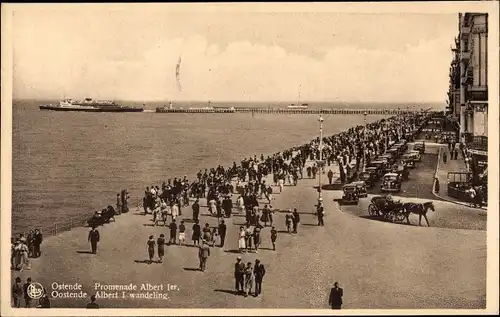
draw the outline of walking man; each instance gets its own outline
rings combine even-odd
[[[199,200],[197,199],[196,199],[192,206],[193,214],[193,221],[197,221],[199,217],[200,208],[199,204]]]
[[[203,272],[205,271],[206,265],[207,260],[210,255],[210,248],[205,239],[202,240],[202,244],[199,248],[199,255],[200,267],[199,269]]]
[[[100,240],[100,236],[99,231],[95,228],[97,227],[93,226],[89,233],[88,238],[88,242],[92,243],[91,244],[91,246],[92,254],[96,254],[97,250],[97,244]]]
[[[38,257],[41,255],[41,251],[40,247],[43,239],[43,236],[39,229],[35,229],[34,238],[34,257]]]
[[[293,225],[293,233],[297,233],[298,225],[300,222],[300,215],[295,207],[294,210],[292,214],[293,215],[292,219]]]
[[[31,277],[29,277],[28,276],[27,281],[23,286],[24,299],[25,303],[25,308],[30,308],[31,306],[31,302],[32,300],[28,293],[28,288],[32,281]]]
[[[243,262],[241,261],[242,259],[239,255],[235,264],[234,274],[235,280],[235,288],[237,293],[239,294],[243,292],[244,292],[244,274],[245,266]]]
[[[218,227],[218,229],[220,237],[220,247],[224,247],[225,240],[227,228],[225,223],[224,220],[222,220]]]
[[[255,285],[255,297],[256,297],[261,294],[262,290],[262,284],[263,278],[266,272],[263,264],[261,264],[259,259],[256,259],[254,267]]]
[[[170,230],[170,237],[169,244],[176,244],[177,228],[177,226],[175,218],[174,218],[170,224],[169,226]]]
[[[341,309],[342,303],[343,289],[338,286],[338,282],[334,282],[334,286],[331,290],[329,298],[329,305],[330,303],[332,309]]]
[[[320,202],[317,207],[318,227],[319,226],[324,226],[324,220],[323,222],[324,212],[324,208],[322,203]]]
[[[329,182],[330,186],[332,184],[333,176],[334,175],[332,170],[330,168],[327,174],[327,175]]]

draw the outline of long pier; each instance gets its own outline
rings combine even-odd
[[[415,113],[423,111],[421,110],[395,109],[349,109],[329,108],[317,109],[319,108],[303,109],[273,108],[235,108],[189,108],[185,109],[181,108],[156,108],[156,113],[219,113],[223,114],[240,113],[263,114],[316,114],[349,115],[364,115],[365,113],[368,115],[398,115],[408,113]]]

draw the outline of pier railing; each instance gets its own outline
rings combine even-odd
[[[368,115],[397,115],[409,113],[416,113],[427,110],[420,109],[416,110],[416,109],[409,110],[409,109],[345,109],[337,108],[314,108],[304,109],[282,108],[270,108],[238,107],[232,108],[189,108],[185,109],[179,108],[157,108],[156,113],[223,113],[227,114],[236,113],[267,114],[310,114],[355,115],[362,115],[366,113]]]
[[[44,237],[49,236],[54,236],[65,231],[69,231],[74,228],[79,227],[87,226],[87,220],[93,216],[90,212],[89,214],[77,215],[70,217],[60,221],[57,221],[49,225],[37,226],[31,229],[39,229]],[[12,230],[12,236],[17,238],[20,234],[24,234],[26,238],[28,232],[24,232],[21,230]]]

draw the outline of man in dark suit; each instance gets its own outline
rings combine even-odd
[[[262,264],[261,263],[259,259],[257,259],[256,258],[254,267],[255,283],[255,297],[256,297],[261,294],[262,290],[262,284],[263,278],[266,272],[264,265]]]
[[[92,254],[96,254],[97,248],[97,243],[98,243],[100,239],[100,235],[98,229],[97,231],[95,226],[93,226],[91,231],[90,231],[88,236],[88,240],[91,244]]]
[[[234,269],[235,285],[236,293],[240,294],[240,293],[244,291],[244,274],[245,266],[243,262],[241,261],[241,257],[237,256],[237,261],[234,266],[236,268]]]
[[[224,247],[225,239],[226,235],[227,227],[224,221],[225,220],[222,220],[218,227],[220,238],[220,247]]]
[[[338,282],[334,282],[334,286],[331,290],[329,298],[329,306],[330,304],[332,309],[341,309],[342,303],[343,289],[338,286]]]
[[[300,222],[300,215],[295,207],[294,210],[292,214],[293,216],[292,220],[293,224],[293,233],[297,233],[298,225]]]

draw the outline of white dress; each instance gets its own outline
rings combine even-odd
[[[242,249],[246,248],[245,238],[246,234],[245,231],[240,231],[239,236],[238,245],[240,249]]]

